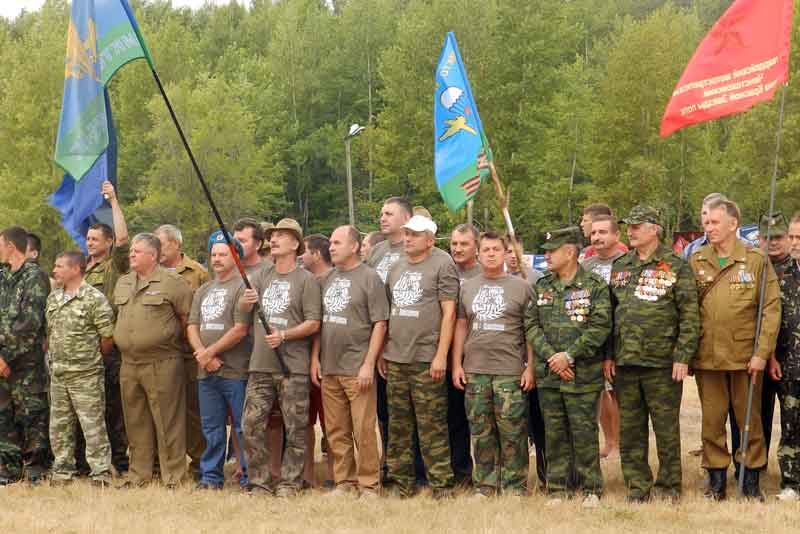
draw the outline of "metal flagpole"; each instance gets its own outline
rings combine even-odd
[[[748,389],[745,419],[741,435],[741,442],[742,458],[740,463],[739,478],[737,482],[737,496],[742,497],[744,486],[744,476],[746,468],[748,444],[750,432],[750,422],[752,414],[752,403],[755,385],[758,377],[758,372],[752,374]],[[774,214],[777,176],[778,172],[785,102],[786,84],[781,87],[780,107],[776,139],[776,146],[773,170],[770,187],[770,195],[768,217],[770,221]],[[766,291],[768,262],[770,261],[768,254],[764,254],[765,268],[762,274],[759,290],[759,298],[757,312],[757,319],[753,355],[757,353],[759,346],[759,339],[763,322],[762,318]],[[771,234],[771,224],[767,224],[766,236],[758,236],[768,242]]]
[[[151,64],[151,72],[157,85],[190,160],[214,215],[231,253],[240,274],[247,289],[253,289],[235,246],[230,238],[223,221],[204,178],[182,129],[156,70]],[[256,302],[256,311],[260,322],[268,335],[271,333],[261,302]],[[275,352],[284,376],[289,376],[289,370],[286,364],[282,349],[278,347]]]

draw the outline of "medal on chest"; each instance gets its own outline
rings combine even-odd
[[[566,294],[564,301],[565,310],[571,321],[582,322],[586,321],[588,316],[591,304],[590,293],[588,290],[577,290]]]
[[[669,289],[676,283],[677,279],[676,275],[671,271],[669,265],[663,261],[658,264],[657,269],[646,269],[641,272],[634,294],[639,300],[654,302],[666,294]]]
[[[619,272],[615,272],[611,274],[611,283],[612,287],[618,288],[627,286],[628,283],[631,277],[631,273],[628,271],[621,271]]]
[[[745,271],[745,266],[741,265],[738,271],[737,271],[731,275],[730,282],[731,289],[739,291],[740,290],[750,289],[754,287],[754,276],[752,273]]]
[[[553,295],[551,291],[546,291],[541,293],[537,302],[537,306],[549,306],[553,304]]]

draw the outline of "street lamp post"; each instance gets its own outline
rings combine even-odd
[[[365,128],[357,124],[352,124],[344,140],[345,142],[346,167],[348,204],[349,219],[349,223],[351,226],[355,226],[355,216],[353,190],[351,160],[351,143],[352,139],[362,133]]]

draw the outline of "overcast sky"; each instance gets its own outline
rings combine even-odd
[[[30,11],[38,9],[44,2],[44,0],[0,0],[0,16],[8,18],[14,18],[24,9]],[[172,5],[177,7],[182,6],[199,7],[206,3],[222,5],[221,4],[229,4],[231,0],[172,0]],[[241,4],[243,0],[238,0]]]

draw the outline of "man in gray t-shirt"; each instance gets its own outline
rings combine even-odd
[[[252,348],[252,338],[248,335],[250,319],[248,315],[239,310],[238,303],[244,292],[244,286],[222,232],[213,233],[209,241],[210,265],[215,277],[200,287],[194,295],[188,323],[187,336],[197,362],[198,374],[198,391],[202,429],[206,442],[206,447],[200,459],[200,480],[197,489],[221,489],[224,483],[223,469],[226,445],[226,425],[229,406],[232,415],[233,431],[242,444],[241,418],[243,410],[249,361]],[[234,241],[239,256],[243,255],[241,243]],[[239,461],[242,469],[246,470],[244,455],[240,454]],[[248,481],[246,475],[239,480],[243,487]]]
[[[414,216],[404,225],[405,257],[394,265],[387,276],[386,289],[391,305],[388,339],[379,366],[381,373],[387,380],[390,440],[387,452],[389,474],[401,495],[411,495],[414,480],[413,457],[413,432],[416,425],[429,482],[436,496],[447,494],[453,483],[447,428],[447,389],[443,381],[447,368],[447,357],[453,333],[459,284],[455,266],[448,254],[433,254],[436,224],[425,216]]]
[[[245,291],[241,304],[248,312],[259,300],[271,330],[267,335],[260,321],[254,321],[254,347],[250,362],[246,404],[244,412],[244,441],[249,470],[249,486],[252,491],[274,492],[279,496],[292,496],[302,488],[310,389],[311,338],[319,330],[321,318],[321,293],[319,285],[309,272],[297,266],[297,257],[303,250],[302,227],[293,219],[283,219],[267,233],[275,263],[273,267],[260,271],[252,281],[254,289]],[[276,490],[273,486],[270,470],[270,454],[280,452],[267,449],[267,424],[273,404],[276,398],[280,406],[286,433],[286,447],[281,466],[281,479]],[[282,374],[278,353],[288,368],[288,377]]]
[[[465,401],[475,457],[480,459],[473,471],[474,490],[482,496],[493,496],[500,492],[525,495],[528,470],[528,457],[526,423],[527,393],[534,386],[532,352],[526,341],[524,331],[524,314],[533,297],[533,289],[523,280],[504,272],[503,259],[506,246],[505,238],[489,231],[480,238],[480,261],[484,273],[467,281],[461,286],[458,314],[452,352],[452,383],[460,390],[466,390]]]
[[[592,219],[590,230],[591,244],[594,250],[595,254],[584,260],[582,264],[584,269],[599,275],[609,284],[613,263],[625,253],[620,250],[620,231],[617,221],[610,215],[597,215]],[[604,435],[604,443],[600,453],[601,457],[606,457],[617,452],[619,448],[620,417],[618,404],[613,392],[613,385],[606,380],[605,389],[600,398],[598,414],[598,419]]]
[[[389,306],[383,283],[376,271],[359,260],[359,232],[353,226],[341,226],[334,231],[330,240],[330,252],[335,268],[323,283],[323,314],[321,334],[321,353],[322,397],[331,454],[333,458],[333,476],[337,492],[348,492],[358,489],[362,492],[376,493],[380,485],[380,454],[375,432],[376,418],[376,389],[374,378],[376,361],[384,342],[389,314]],[[358,449],[358,463],[354,453]]]

